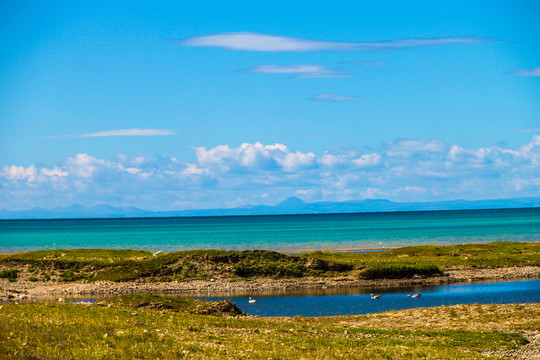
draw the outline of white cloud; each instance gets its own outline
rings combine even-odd
[[[326,78],[349,77],[350,75],[340,73],[335,70],[318,65],[304,64],[298,65],[290,65],[286,66],[276,65],[263,65],[246,69],[247,72],[273,74],[296,74],[292,79],[321,78]]]
[[[365,154],[356,159],[353,160],[353,162],[356,166],[360,167],[364,167],[377,166],[381,160],[381,156],[378,154],[375,153],[371,154]]]
[[[75,137],[98,137],[121,136],[157,136],[174,135],[178,134],[175,131],[163,129],[143,129],[136,128],[132,129],[126,129],[98,132],[79,135]]]
[[[245,143],[236,147],[222,145],[211,148],[195,147],[197,162],[187,162],[172,158],[131,157],[119,155],[111,161],[83,154],[70,157],[53,167],[32,165],[27,167],[12,165],[0,169],[0,202],[4,208],[54,207],[80,203],[86,205],[105,203],[121,206],[129,205],[156,210],[169,210],[179,206],[183,208],[215,208],[264,202],[270,204],[294,194],[302,195],[304,199],[312,201],[338,201],[371,198],[387,198],[394,201],[421,201],[464,198],[469,199],[540,196],[540,136],[536,135],[529,143],[514,149],[497,146],[468,149],[434,140],[400,139],[385,143],[381,151],[364,153],[353,149],[333,149],[319,155],[306,151],[292,151],[284,144]]]
[[[44,176],[51,177],[65,177],[69,175],[69,173],[61,168],[59,167],[55,167],[52,169],[43,168],[40,170],[40,174]]]
[[[92,178],[98,171],[109,168],[114,166],[110,162],[106,162],[105,160],[95,158],[86,154],[78,154],[74,157],[70,157],[65,160],[64,166],[68,173],[76,177],[85,178]]]
[[[208,47],[215,47],[233,50],[237,50],[267,52],[299,52],[322,51],[358,51],[381,50],[398,49],[414,47],[446,45],[453,44],[469,44],[474,43],[485,42],[488,40],[477,37],[452,37],[436,38],[414,39],[403,39],[382,41],[366,42],[323,41],[289,37],[261,34],[246,32],[241,32],[237,33],[225,33],[194,37],[178,41],[181,46]]]
[[[8,167],[4,167],[2,172],[2,176],[10,180],[21,180],[34,181],[37,175],[37,171],[34,165],[32,165],[27,168],[20,166],[12,165]]]
[[[540,67],[535,67],[537,68],[526,69],[516,70],[509,73],[509,74],[513,75],[526,77],[533,76],[540,76]]]
[[[338,102],[354,100],[358,99],[358,97],[357,96],[353,96],[337,94],[328,93],[324,93],[322,94],[315,94],[310,96],[311,101],[312,100],[319,101],[325,101]]]

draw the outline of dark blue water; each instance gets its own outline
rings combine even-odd
[[[540,208],[527,209],[513,209],[379,213],[307,215],[221,217],[179,218],[96,219],[60,220],[0,220],[0,253],[51,249],[94,248],[124,248],[171,251],[198,249],[223,249],[230,250],[263,249],[288,251],[314,249],[358,249],[430,244],[482,243],[497,241],[540,241]]]
[[[362,293],[334,295],[257,296],[258,303],[250,304],[247,297],[202,297],[207,300],[228,299],[235,303],[243,311],[251,315],[267,316],[294,316],[299,315],[309,317],[318,316],[351,315],[371,313],[412,308],[462,304],[496,304],[519,303],[531,303],[540,302],[540,280],[450,285],[442,286],[405,289],[395,289],[378,292],[383,296],[379,299],[371,299],[371,295]],[[421,293],[421,298],[409,298],[406,294]]]

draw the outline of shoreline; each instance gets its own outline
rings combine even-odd
[[[215,295],[226,294],[252,294],[260,292],[267,292],[284,293],[293,291],[310,290],[362,289],[366,290],[399,287],[418,287],[489,281],[495,282],[499,281],[540,279],[540,266],[519,266],[517,267],[485,268],[458,268],[446,269],[444,276],[422,277],[417,277],[410,279],[395,279],[367,280],[350,277],[318,278],[313,277],[307,278],[281,279],[260,278],[249,280],[228,281],[221,279],[212,279],[208,281],[198,280],[182,282],[177,281],[163,282],[130,281],[124,282],[101,281],[90,283],[81,282],[63,283],[19,281],[11,284],[7,279],[0,279],[0,300],[7,301],[30,301],[50,297],[105,296],[139,293],[165,293],[191,296],[204,293],[207,297],[210,293]]]
[[[272,249],[254,249],[257,250],[263,250],[274,251],[283,254],[296,254],[300,255],[318,251],[323,252],[337,253],[362,252],[382,251],[386,251],[398,248],[404,247],[406,246],[385,246],[375,245],[372,247],[358,247],[338,249],[339,248],[325,248],[303,249],[294,249],[290,250],[284,249],[280,249],[276,250]],[[35,249],[24,251],[16,251],[0,250],[0,256],[9,256],[22,253],[39,251],[58,250],[75,250],[86,249],[86,248],[77,248],[39,249]],[[196,249],[168,251],[162,251],[165,253],[199,250],[216,250],[214,249],[202,249],[198,248]],[[137,250],[153,252],[153,250],[128,248],[131,250]],[[537,243],[540,241],[522,241],[528,243]],[[110,250],[125,250],[123,249],[111,248]],[[409,245],[413,247],[418,245]],[[102,250],[107,248],[98,248]],[[436,246],[440,244],[432,244]],[[248,251],[252,249],[244,249]],[[95,249],[93,248],[87,248],[88,249]]]

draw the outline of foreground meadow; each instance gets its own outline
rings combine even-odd
[[[226,315],[216,316],[195,314],[185,310],[185,304],[181,301],[171,304],[169,299],[165,301],[124,302],[111,300],[107,303],[89,305],[68,303],[2,303],[0,312],[0,357],[8,359],[30,358],[35,359],[177,359],[181,358],[200,359],[362,359],[415,359],[419,358],[452,359],[513,358],[532,359],[540,355],[538,345],[540,338],[540,304],[484,305],[460,305],[386,312],[366,315],[313,318],[298,317],[278,318],[260,318]]]

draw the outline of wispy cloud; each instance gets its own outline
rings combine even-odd
[[[351,96],[338,94],[328,93],[325,93],[321,94],[315,94],[310,96],[310,99],[316,101],[325,101],[338,102],[354,100],[358,99],[358,97],[356,96]]]
[[[384,62],[375,60],[360,60],[356,61],[350,61],[347,63],[363,66],[384,66],[388,65]]]
[[[181,40],[178,43],[183,46],[204,47],[215,47],[233,50],[237,50],[267,52],[299,52],[322,51],[354,51],[387,50],[429,46],[434,46],[456,44],[470,44],[475,43],[486,42],[489,40],[479,37],[468,36],[462,37],[450,37],[415,39],[401,39],[367,42],[324,41],[244,32],[236,33],[225,33],[194,37]]]
[[[285,66],[279,65],[262,65],[246,69],[245,71],[253,73],[280,74],[297,74],[291,78],[297,79],[314,78],[325,78],[348,77],[351,75],[339,73],[338,71],[318,65],[304,64],[298,65],[289,65]]]
[[[122,136],[156,136],[177,135],[177,132],[171,130],[163,129],[143,129],[135,128],[133,129],[124,129],[107,131],[97,132],[85,134],[76,135],[58,136],[50,136],[53,137],[99,137]]]
[[[540,132],[540,128],[525,128],[523,129],[519,129],[515,131],[519,132]]]
[[[525,69],[517,70],[509,72],[509,74],[518,76],[522,76],[526,77],[531,76],[540,76],[540,67],[535,67],[537,68]]]

